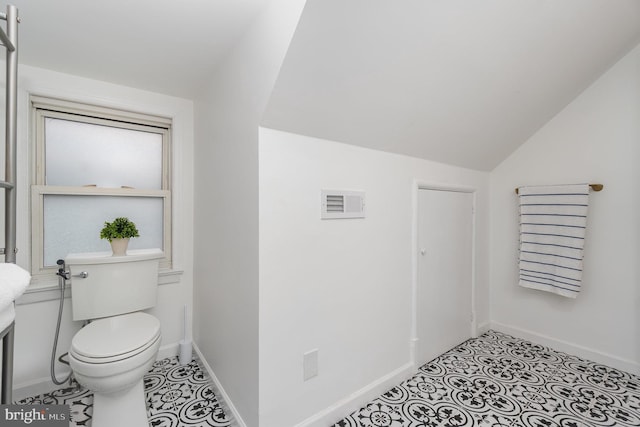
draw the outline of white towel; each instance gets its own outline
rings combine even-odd
[[[519,187],[520,213],[520,255],[519,259],[520,277],[519,282],[521,286],[552,292],[566,297],[575,298],[581,287],[583,264],[583,251],[586,228],[589,190],[588,184]]]
[[[0,311],[12,303],[12,302],[23,294],[30,282],[31,275],[25,270],[13,263],[0,263]]]

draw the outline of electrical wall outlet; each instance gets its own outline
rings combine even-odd
[[[306,381],[318,375],[318,349],[313,349],[303,354],[303,380]]]

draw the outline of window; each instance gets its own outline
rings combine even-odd
[[[35,163],[32,190],[32,274],[49,273],[56,268],[56,261],[73,252],[97,252],[110,250],[108,242],[99,238],[99,232],[105,222],[124,215],[136,223],[141,237],[130,240],[129,249],[160,248],[166,253],[160,267],[171,268],[171,231],[170,148],[171,121],[164,118],[35,96],[31,98],[32,110]]]

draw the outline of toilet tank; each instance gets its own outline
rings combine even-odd
[[[144,250],[129,250],[126,256],[112,256],[111,252],[97,253],[69,254],[65,260],[71,274],[72,303],[73,319],[78,320],[101,318],[138,311],[150,308],[156,305],[157,297],[158,273],[159,260],[165,256],[160,249],[146,249]]]

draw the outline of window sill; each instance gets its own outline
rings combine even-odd
[[[57,276],[54,278],[32,278],[31,283],[23,295],[16,300],[16,305],[22,305],[59,299],[60,294]],[[163,285],[175,283],[179,283],[184,270],[161,270],[158,275],[158,285]],[[71,297],[71,285],[67,282],[65,289],[65,297]]]

